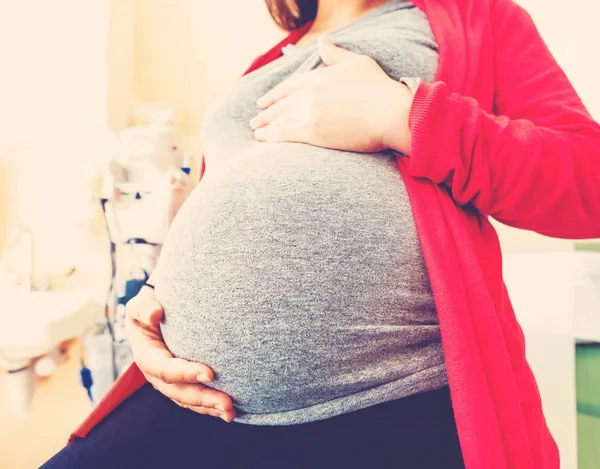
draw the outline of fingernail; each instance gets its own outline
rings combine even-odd
[[[251,128],[255,129],[254,128],[258,125],[258,119],[256,118],[252,118],[249,123]]]
[[[198,374],[196,377],[196,378],[199,382],[203,382],[210,381],[209,377],[207,375],[203,374]]]
[[[257,105],[262,108],[265,104],[265,99],[262,97],[260,97],[256,102]]]
[[[226,423],[230,423],[230,422],[227,418],[226,416],[222,416],[221,419],[225,421]]]
[[[219,405],[215,405],[215,409],[219,410],[223,412],[225,411],[224,407],[222,405],[218,404]]]

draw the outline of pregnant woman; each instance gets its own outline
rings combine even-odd
[[[292,31],[286,40],[255,61],[251,68],[205,115],[202,134],[205,156],[201,182],[177,214],[150,284],[128,305],[131,341],[137,365],[130,367],[71,440],[44,468],[330,468],[559,469],[558,450],[546,426],[535,381],[525,360],[524,341],[502,281],[500,249],[488,216],[517,227],[563,238],[600,237],[600,126],[592,120],[525,12],[508,0],[407,1],[329,0],[282,1],[267,1],[276,22]]]

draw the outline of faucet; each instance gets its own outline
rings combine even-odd
[[[22,226],[14,231],[12,238],[14,246],[18,246],[27,240],[27,252],[23,257],[23,264],[21,276],[21,284],[26,291],[31,292],[33,289],[34,267],[34,236],[32,230],[26,226]]]

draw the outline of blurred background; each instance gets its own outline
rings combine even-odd
[[[243,72],[253,59],[282,38],[261,0],[52,0],[0,0],[0,468],[34,469],[61,448],[67,438],[122,369],[132,360],[122,330],[123,306],[150,274],[172,215],[197,180],[201,150],[198,132],[205,106]],[[529,358],[540,386],[549,423],[561,449],[564,469],[600,467],[600,240],[577,242],[559,240],[498,226],[505,258],[505,280],[527,337]],[[600,3],[589,0],[572,0],[567,7],[557,0],[519,0],[532,15],[548,45],[596,119],[600,119]]]

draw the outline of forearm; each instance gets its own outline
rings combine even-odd
[[[509,225],[556,237],[581,238],[600,236],[600,126],[591,120],[562,123],[554,128],[538,125],[527,119],[514,119],[485,112],[476,100],[451,92],[444,83],[422,84],[416,96],[410,115],[412,150],[409,166],[412,176],[426,178],[449,187],[456,202],[463,205],[472,204],[483,214],[492,216]]]

